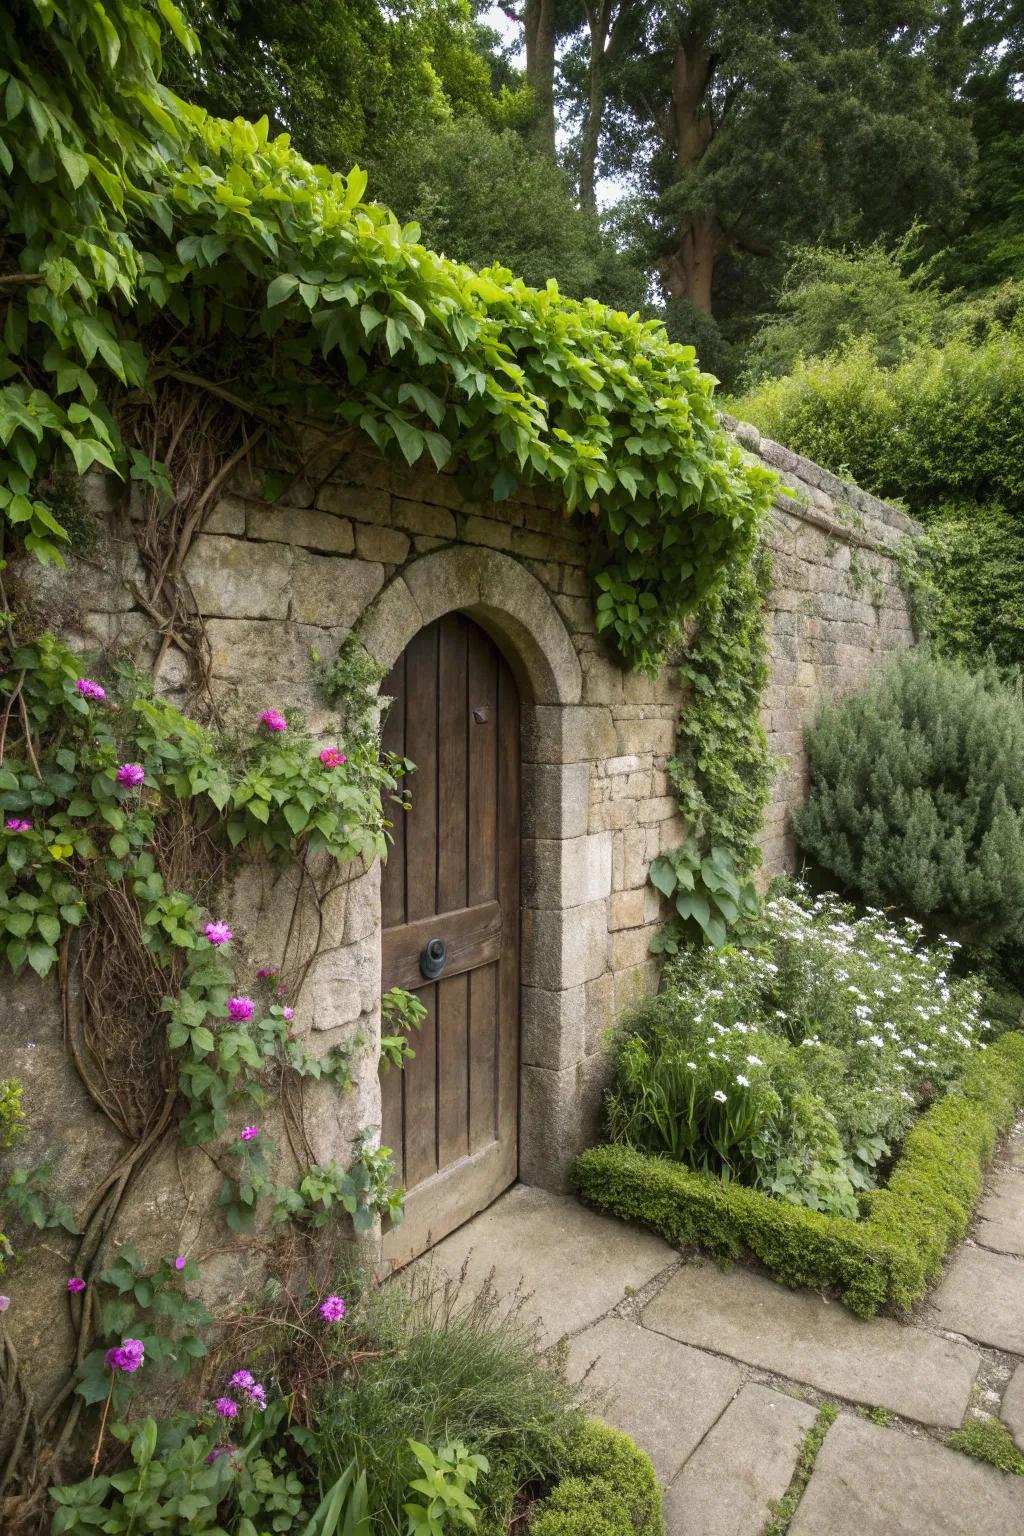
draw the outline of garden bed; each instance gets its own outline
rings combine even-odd
[[[599,1209],[646,1224],[675,1246],[695,1244],[724,1259],[753,1255],[784,1283],[839,1293],[850,1309],[868,1316],[887,1303],[907,1309],[938,1279],[945,1256],[967,1230],[995,1144],[1024,1100],[1024,1034],[1010,1033],[987,1045],[977,986],[946,974],[954,946],[928,949],[876,913],[852,922],[850,910],[799,895],[768,903],[768,928],[752,951],[690,962],[696,977],[681,981],[679,963],[668,976],[669,993],[649,1002],[619,1036],[615,1084],[609,1096],[609,1126],[618,1142],[584,1152],[574,1169],[581,1198]],[[879,982],[880,1001],[845,1003],[840,990],[861,998],[865,967]],[[790,1005],[764,1020],[782,988]],[[722,986],[707,983],[715,967],[721,967]],[[820,1020],[820,1030],[809,1030],[807,1010]]]

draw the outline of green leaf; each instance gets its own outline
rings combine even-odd
[[[283,302],[293,294],[299,287],[299,279],[291,273],[283,273],[276,277],[269,285],[267,293],[267,307],[271,308]]]

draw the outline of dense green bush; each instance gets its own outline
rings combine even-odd
[[[851,1310],[868,1316],[888,1302],[907,1309],[938,1279],[944,1257],[966,1231],[997,1136],[1008,1130],[1024,1097],[1024,1034],[1010,1033],[977,1058],[957,1087],[922,1115],[908,1135],[886,1188],[866,1197],[867,1215],[861,1222],[801,1208],[752,1189],[693,1172],[671,1161],[622,1146],[595,1147],[578,1158],[573,1177],[583,1198],[599,1209],[645,1223],[677,1248],[695,1243],[721,1258],[734,1259],[748,1252],[759,1258],[776,1278],[790,1285],[840,1293]]]
[[[954,928],[962,937],[989,942],[1019,932],[1024,922],[1024,714],[1019,689],[1006,687],[990,669],[973,675],[957,665],[914,652],[893,663],[867,689],[821,710],[807,736],[812,787],[806,805],[793,813],[792,824],[802,846],[848,889],[881,906],[893,904],[927,922]]]
[[[376,1530],[387,1536],[402,1536],[406,1528],[402,1510],[409,1478],[417,1474],[409,1440],[435,1445],[456,1438],[487,1457],[489,1470],[473,1492],[481,1507],[478,1524],[483,1536],[503,1536],[516,1494],[525,1487],[547,1488],[575,1468],[571,1457],[584,1423],[583,1398],[565,1379],[561,1359],[539,1352],[535,1328],[522,1317],[522,1299],[503,1306],[490,1284],[468,1297],[458,1284],[416,1271],[380,1290],[369,1288],[352,1305],[345,1325],[360,1338],[361,1363],[351,1378],[334,1380],[319,1393],[316,1416],[323,1449],[324,1481],[329,1484],[352,1459],[366,1472]]]
[[[530,1536],[663,1536],[662,1497],[650,1460],[626,1435],[597,1420],[587,1421],[572,1450],[569,1475],[560,1482],[530,1521]]]
[[[688,951],[666,966],[663,991],[640,1007],[617,1036],[607,1118],[612,1139],[730,1181],[735,1180],[815,1210],[858,1217],[858,1194],[873,1187],[919,1111],[960,1076],[972,1051],[983,1047],[987,1026],[980,1016],[981,991],[973,981],[950,979],[954,945],[922,946],[918,924],[889,922],[880,912],[859,916],[833,897],[812,898],[796,886],[793,896],[779,892],[765,903],[749,947]]]

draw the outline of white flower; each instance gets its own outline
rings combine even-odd
[[[748,1077],[738,1073],[736,1080],[737,1085],[743,1087],[747,1087],[750,1085]]]
[[[726,1102],[726,1094],[721,1090],[715,1090],[713,1096],[715,1100],[721,1103]]]
[[[746,1058],[747,1063],[752,1066],[762,1066],[763,1062],[760,1058],[753,1054],[749,1054]]]
[[[884,1042],[883,1038],[877,1035],[872,1035],[868,1037],[869,1043],[877,1048],[882,1048],[885,1042]]]
[[[688,1061],[687,1066],[690,1070],[697,1071],[697,1064],[692,1061]]]

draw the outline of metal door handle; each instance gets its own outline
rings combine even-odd
[[[433,938],[427,943],[420,956],[420,969],[423,976],[428,979],[437,978],[442,972],[447,962],[447,947],[444,941],[439,938]]]

